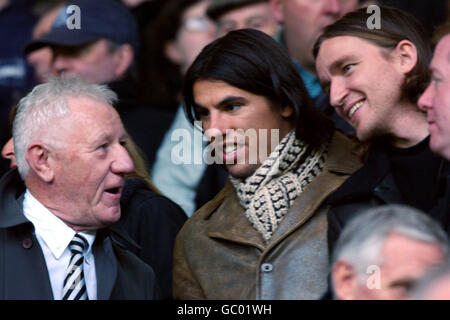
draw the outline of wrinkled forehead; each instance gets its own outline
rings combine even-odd
[[[113,123],[122,125],[122,123],[119,115],[113,106],[104,101],[97,100],[91,97],[87,96],[70,96],[70,95],[66,97],[66,99],[69,107],[73,116],[83,122],[88,123],[94,124],[94,123],[98,126],[106,125],[106,123]]]

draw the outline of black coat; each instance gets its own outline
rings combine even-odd
[[[373,148],[365,165],[351,176],[328,200],[330,207],[327,217],[328,221],[328,243],[330,258],[336,242],[340,234],[349,221],[354,217],[362,210],[372,207],[385,204],[398,204],[411,205],[404,198],[395,182],[388,154],[382,146],[378,145]],[[443,228],[450,234],[450,225],[449,220],[450,208],[449,204],[450,200],[450,169],[449,162],[436,156],[437,161],[433,161],[435,168],[426,168],[431,172],[438,172],[435,181],[430,185],[422,185],[423,190],[434,190],[433,204],[431,209],[425,211],[440,223]]]
[[[48,271],[43,253],[35,234],[33,225],[24,216],[22,207],[24,186],[18,175],[17,170],[12,170],[5,174],[0,181],[0,300],[14,300],[18,299],[33,300],[46,300],[53,299],[53,296]],[[99,300],[112,299],[156,299],[156,284],[153,270],[121,245],[127,236],[112,228],[99,229],[92,248],[95,259],[97,278],[97,294]]]
[[[138,246],[128,248],[146,263],[150,265],[154,270],[162,299],[168,299],[172,297],[172,277],[173,249],[176,236],[186,220],[187,216],[179,206],[164,196],[157,194],[148,188],[143,180],[135,179],[127,180],[121,198],[121,219],[115,224],[125,230]]]
[[[166,132],[169,128],[174,118],[175,113],[169,110],[174,106],[169,102],[165,103],[153,102],[149,102],[144,104],[139,101],[137,96],[136,83],[130,76],[124,79],[107,84],[118,95],[119,101],[115,106],[119,114],[125,128],[136,144],[143,153],[146,163],[150,169],[153,165],[157,151]]]

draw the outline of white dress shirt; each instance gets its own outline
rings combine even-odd
[[[62,300],[63,284],[66,275],[66,271],[72,254],[68,246],[76,232],[64,223],[63,221],[53,214],[32,195],[27,188],[24,198],[23,209],[25,217],[34,225],[36,237],[42,249],[45,259],[48,271],[54,298],[56,300]],[[94,231],[83,231],[78,233],[85,237],[89,244],[88,250],[84,253],[84,261],[83,265],[84,275],[88,296],[90,300],[97,300],[97,284],[94,257],[92,253],[92,245],[95,239],[96,232]]]

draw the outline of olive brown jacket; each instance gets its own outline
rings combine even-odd
[[[249,221],[230,181],[216,197],[201,208],[186,222],[177,237],[174,252],[173,288],[174,299],[318,299],[326,291],[329,268],[327,246],[327,206],[324,201],[335,190],[354,172],[361,166],[357,157],[353,152],[354,144],[342,134],[336,131],[331,140],[324,170],[305,189],[298,197],[283,219],[267,244]]]

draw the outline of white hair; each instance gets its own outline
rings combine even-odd
[[[413,240],[434,243],[440,246],[445,256],[448,257],[449,253],[449,248],[448,239],[446,234],[437,222],[422,212],[414,208],[402,205],[385,205],[370,209],[359,215],[350,222],[344,229],[338,240],[332,256],[332,262],[333,264],[340,260],[344,260],[350,263],[357,273],[362,282],[366,273],[368,266],[375,265],[381,266],[382,262],[382,258],[380,253],[387,237],[392,234],[398,234]]]
[[[67,116],[71,113],[66,97],[87,97],[97,101],[105,103],[112,106],[117,102],[117,95],[105,85],[87,83],[75,77],[56,77],[51,79],[46,83],[35,86],[32,91],[19,101],[13,124],[13,132],[14,150],[20,176],[24,181],[27,176],[30,168],[25,158],[27,149],[33,141],[39,141],[51,145],[52,141],[49,141],[48,137],[42,134],[42,129],[48,128],[53,120]]]

